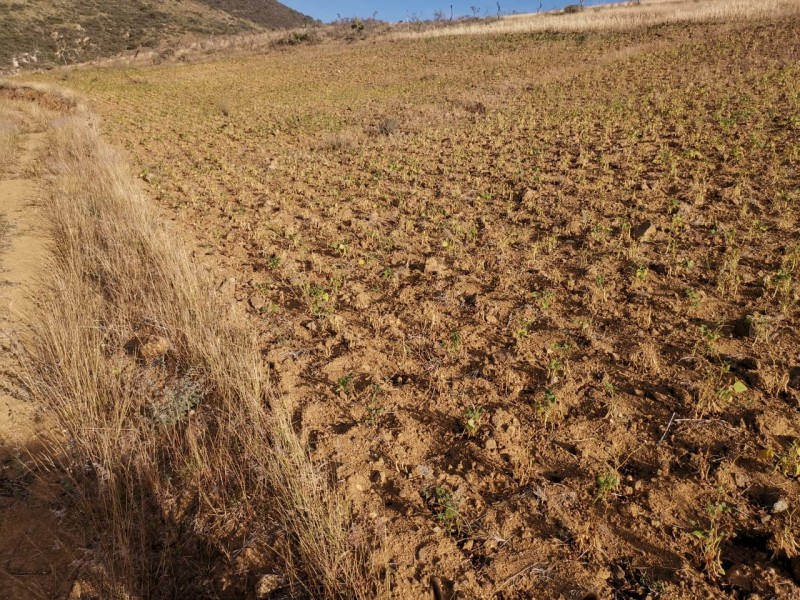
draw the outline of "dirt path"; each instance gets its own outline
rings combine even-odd
[[[28,287],[34,283],[40,269],[45,246],[36,208],[38,182],[28,177],[29,169],[44,141],[44,133],[30,133],[22,140],[14,163],[6,173],[0,173],[0,305],[0,600],[21,600],[47,598],[64,598],[69,594],[71,582],[69,575],[72,560],[60,538],[60,518],[52,499],[57,487],[55,482],[40,478],[37,473],[31,471],[30,453],[36,451],[38,435],[45,425],[34,404],[26,400],[10,374],[14,369],[12,348],[20,333],[21,315],[25,308]]]

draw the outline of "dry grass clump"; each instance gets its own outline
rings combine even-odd
[[[16,126],[11,122],[2,119],[2,113],[0,113],[0,174],[5,170],[13,157],[16,149],[19,132]]]
[[[49,128],[49,187],[43,202],[52,242],[46,280],[38,291],[24,345],[22,377],[32,396],[54,417],[59,434],[48,440],[49,459],[69,470],[79,512],[89,520],[96,543],[98,568],[92,568],[105,597],[158,597],[179,590],[183,597],[208,597],[218,584],[203,569],[223,558],[226,540],[252,538],[254,547],[289,555],[288,585],[296,592],[322,598],[373,597],[364,551],[348,537],[349,517],[346,505],[309,460],[305,447],[292,427],[290,404],[270,395],[260,355],[251,335],[233,321],[179,241],[158,224],[119,156],[101,140],[89,114],[81,108]],[[267,518],[280,525],[271,534],[285,537],[282,548],[265,535]]]

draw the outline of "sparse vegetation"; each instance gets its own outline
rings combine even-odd
[[[702,527],[698,523],[696,528],[692,531],[692,535],[700,542],[700,560],[704,569],[713,579],[725,575],[721,560],[721,549],[722,545],[730,535],[724,528],[721,521],[724,514],[731,510],[724,501],[707,505],[706,510],[708,524]]]

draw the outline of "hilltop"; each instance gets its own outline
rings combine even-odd
[[[120,52],[155,47],[164,41],[191,36],[229,35],[258,32],[270,29],[302,26],[309,18],[273,0],[165,0],[158,2],[143,0],[0,0],[0,20],[4,24],[0,33],[0,70],[15,66],[67,64],[115,55]]]

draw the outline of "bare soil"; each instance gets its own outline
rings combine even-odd
[[[3,243],[0,252],[0,384],[0,533],[0,599],[21,600],[65,597],[70,593],[73,556],[62,532],[62,508],[57,501],[60,487],[57,478],[47,474],[35,460],[39,453],[40,435],[48,425],[47,419],[17,384],[12,374],[18,372],[14,349],[23,336],[21,315],[30,301],[30,292],[40,274],[45,242],[41,224],[37,217],[36,201],[39,185],[32,170],[45,136],[41,132],[24,134],[14,162],[5,173],[0,173],[0,215],[3,228]]]

